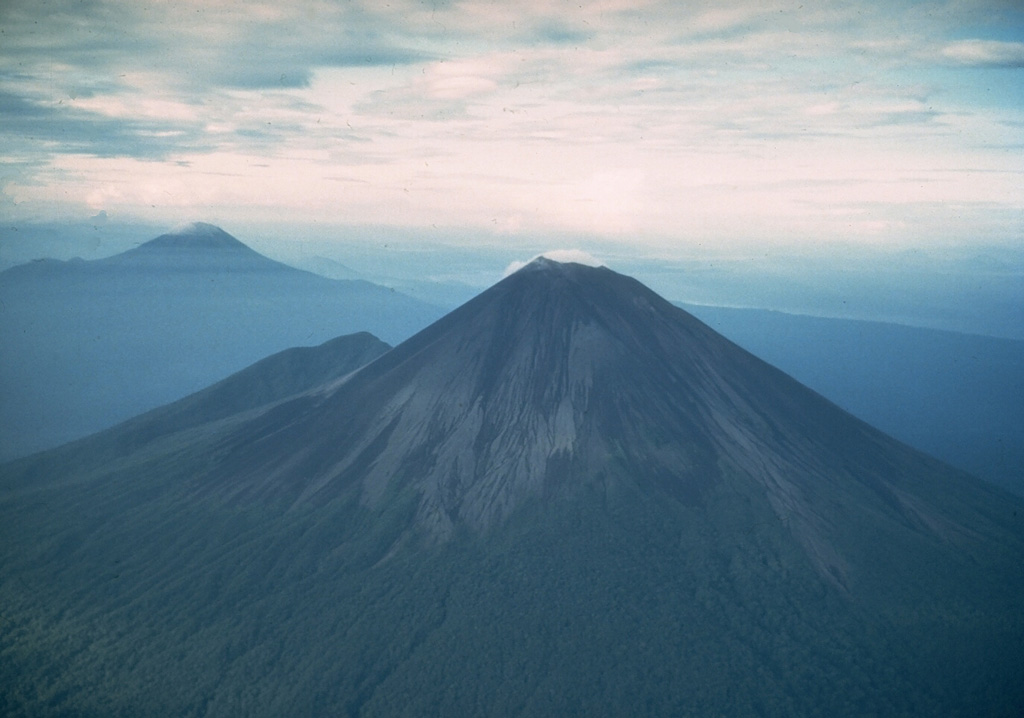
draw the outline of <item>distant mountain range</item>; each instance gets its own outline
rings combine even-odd
[[[369,330],[394,344],[473,296],[471,287],[373,277],[376,287],[350,268],[323,257],[298,256],[304,269],[346,282],[329,282],[265,258],[218,228],[197,222],[104,261],[40,260],[0,273],[0,337],[4,354],[0,367],[0,461],[79,438],[199,389],[264,356],[288,347],[314,345],[341,334]],[[811,317],[754,309],[683,306],[717,330],[875,426],[916,447],[1020,494],[1024,494],[1024,404],[1017,400],[1024,390],[1024,342],[872,322]]]
[[[200,391],[164,406],[159,407],[72,445],[89,445],[92,452],[103,452],[111,461],[130,453],[160,438],[224,420],[234,420],[254,410],[263,410],[269,405],[312,388],[344,377],[388,351],[391,347],[368,333],[340,336],[319,346],[287,349],[264,359]]]
[[[0,272],[0,329],[4,353],[0,368],[0,458],[11,458],[78,438],[195,391],[270,354],[290,347],[314,345],[344,334],[368,331],[388,342],[401,341],[441,315],[443,310],[366,281],[333,281],[268,259],[217,227],[197,222],[156,238],[122,254],[99,260],[41,260]]]
[[[1018,715],[1024,701],[1024,501],[908,448],[845,412],[634,281],[613,271],[538,259],[386,353],[365,334],[299,354],[276,356],[197,396],[65,447],[0,468],[0,713],[41,715],[897,715]]]
[[[1024,494],[1024,370],[1024,342],[1020,341],[877,322],[804,316],[764,310],[698,306],[683,306],[701,320],[761,358],[783,370],[852,413],[906,443],[1020,494]]]

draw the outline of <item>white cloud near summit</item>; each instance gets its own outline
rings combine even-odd
[[[604,266],[604,263],[586,251],[578,249],[554,249],[536,255],[525,261],[515,261],[509,264],[504,271],[502,277],[509,276],[537,259],[542,257],[560,263],[573,263],[593,267]]]

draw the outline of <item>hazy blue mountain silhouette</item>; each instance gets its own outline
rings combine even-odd
[[[875,322],[806,316],[765,310],[700,306],[684,308],[752,353],[783,370],[852,413],[906,443],[1019,494],[1024,494],[1024,386],[1024,341]]]
[[[197,223],[156,238],[120,255],[93,261],[42,260],[0,272],[0,334],[4,339],[4,360],[0,365],[0,457],[10,458],[78,438],[195,391],[270,354],[290,347],[315,345],[337,336],[366,330],[390,342],[399,342],[441,315],[441,310],[369,282],[331,280],[269,260],[215,226]]]
[[[78,446],[87,446],[94,463],[99,463],[95,457],[101,455],[113,461],[163,437],[222,421],[236,421],[253,410],[265,410],[269,405],[322,384],[339,379],[360,368],[390,349],[389,345],[366,332],[334,338],[316,347],[291,348],[270,356],[206,388],[172,403],[153,410],[65,447],[74,453]]]
[[[203,400],[175,415],[173,425],[111,454],[111,432],[3,467],[0,482],[0,674],[8,712],[129,714],[556,715],[1014,715],[1023,704],[1024,502],[894,441],[740,348],[633,280],[608,270],[539,259],[360,369],[253,408],[210,419]],[[130,436],[135,419],[112,431]],[[273,368],[248,372],[247,385]]]

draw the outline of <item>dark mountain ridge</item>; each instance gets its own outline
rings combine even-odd
[[[368,333],[364,332],[335,338],[318,346],[291,348],[270,356],[200,391],[88,437],[50,451],[42,457],[25,459],[14,464],[42,465],[35,473],[52,471],[55,463],[72,461],[81,465],[101,466],[104,462],[115,460],[179,432],[188,432],[218,421],[237,418],[318,386],[346,376],[389,350],[390,346]]]
[[[338,375],[230,416],[176,413],[174,427],[113,457],[91,440],[0,468],[0,669],[8,712],[117,714],[656,715],[1014,715],[1023,704],[1024,503],[882,435],[726,340],[633,280],[610,271],[540,259],[350,375]]]

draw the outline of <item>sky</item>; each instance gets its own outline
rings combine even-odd
[[[1019,243],[1024,223],[1024,10],[1018,2],[691,2],[648,0],[577,2],[261,1],[1,0],[0,7],[0,211],[9,223],[96,216],[174,224],[187,222],[348,225],[471,229],[493,240],[543,234],[585,235],[654,252],[694,245],[728,247],[751,243],[842,243],[911,246]]]

